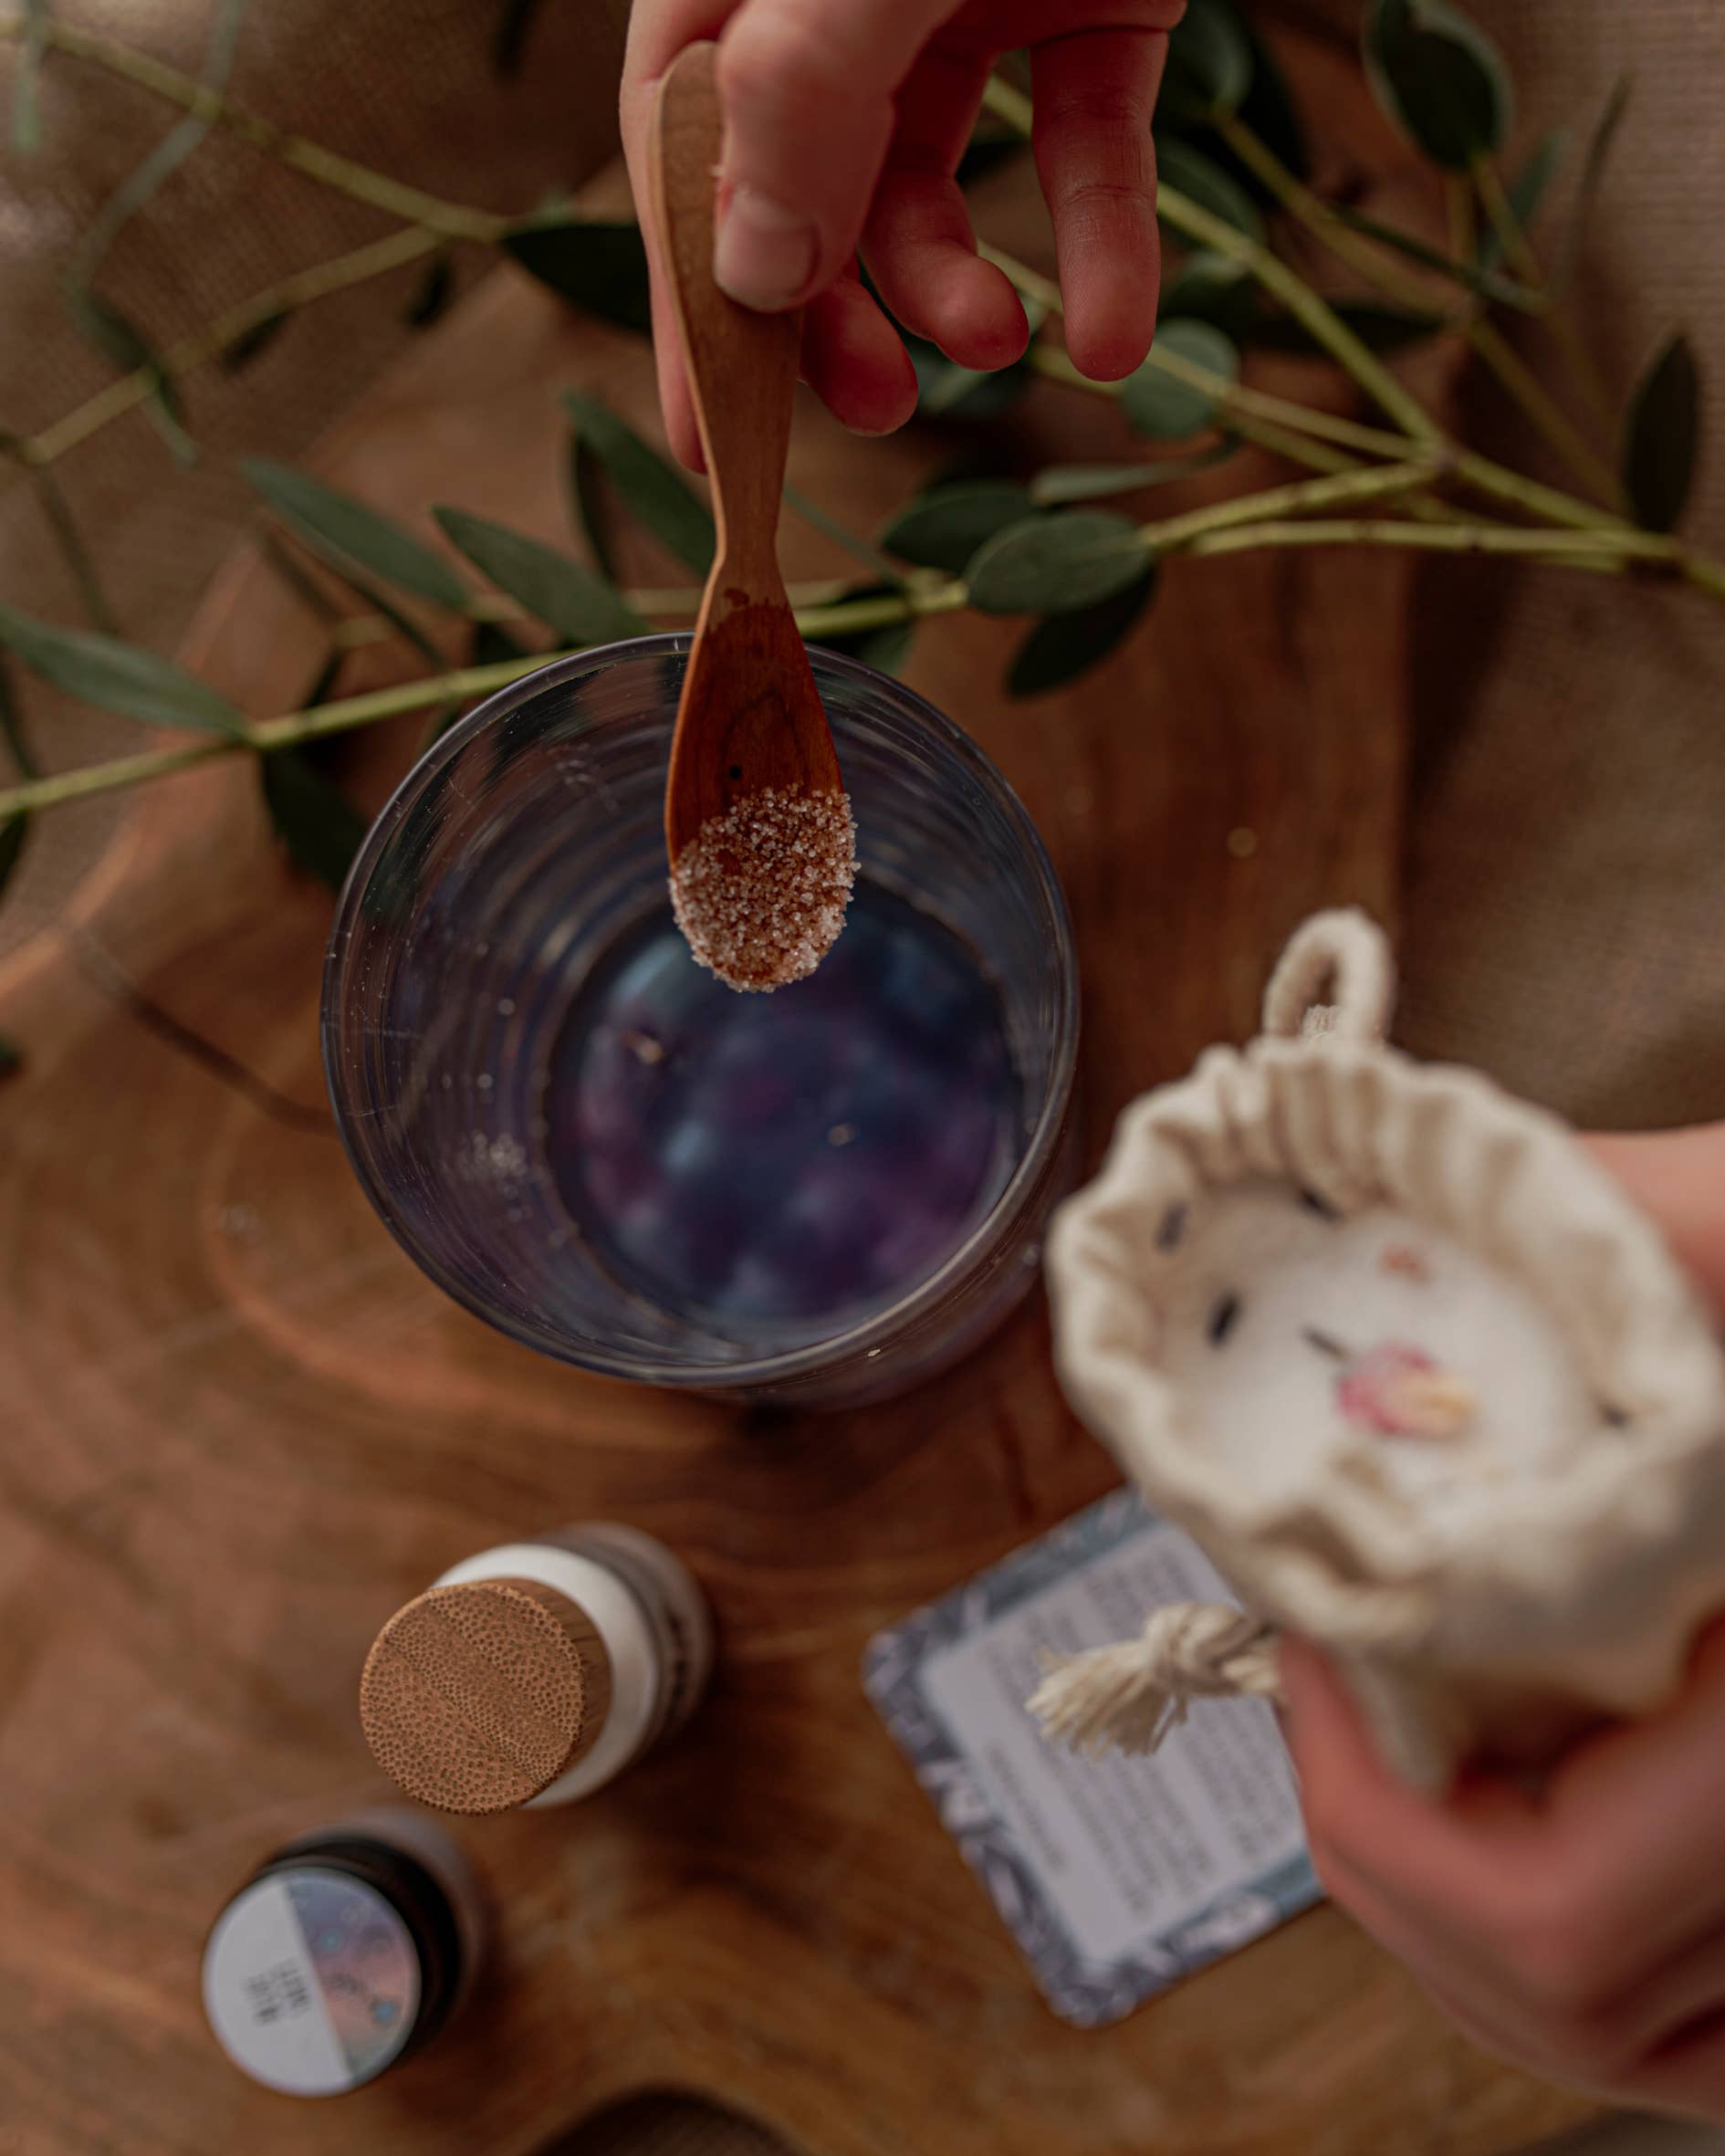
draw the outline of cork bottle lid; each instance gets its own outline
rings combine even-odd
[[[596,1743],[610,1706],[612,1677],[605,1646],[587,1613],[568,1597],[534,1581],[501,1578],[431,1588],[401,1609],[381,1631],[367,1659],[361,1682],[360,1712],[364,1735],[380,1766],[411,1796],[431,1806],[469,1815],[495,1813],[525,1804],[574,1765]]]

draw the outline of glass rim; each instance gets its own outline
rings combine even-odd
[[[332,921],[319,987],[319,1043],[325,1083],[344,1154],[371,1206],[399,1248],[455,1303],[525,1346],[599,1376],[683,1390],[731,1391],[786,1383],[882,1346],[950,1292],[1049,1170],[1063,1138],[1075,1080],[1079,1026],[1078,968],[1072,922],[1062,886],[1034,822],[999,768],[962,727],[899,680],[842,653],[811,644],[811,665],[888,695],[916,724],[967,764],[997,792],[1053,916],[1060,979],[1054,1048],[1042,1103],[1019,1161],[991,1205],[944,1261],[905,1295],[855,1324],[802,1345],[767,1355],[682,1367],[664,1363],[674,1348],[650,1352],[580,1352],[524,1330],[519,1321],[490,1305],[401,1228],[392,1195],[371,1164],[356,1152],[340,1079],[338,995],[352,927],[379,861],[406,814],[438,771],[478,737],[548,690],[557,688],[601,662],[669,655],[691,647],[692,631],[672,631],[588,647],[550,661],[493,692],[426,749],[400,780],[375,818],[344,879]]]

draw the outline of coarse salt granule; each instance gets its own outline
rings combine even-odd
[[[855,876],[855,823],[847,794],[769,787],[748,796],[722,816],[706,821],[673,864],[669,885],[675,916],[696,960],[735,989],[766,992],[812,973],[841,931]]]

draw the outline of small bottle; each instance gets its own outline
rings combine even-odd
[[[700,1589],[681,1562],[653,1538],[625,1526],[583,1526],[483,1552],[453,1566],[384,1626],[367,1658],[359,1692],[361,1727],[377,1762],[406,1794],[434,1807],[470,1815],[569,1803],[600,1789],[686,1721],[705,1685],[712,1661],[712,1620]]]
[[[266,1859],[220,1913],[204,1949],[202,1977],[204,2004],[213,2033],[233,2063],[257,2083],[283,2093],[314,2098],[346,2093],[379,2077],[431,2041],[465,1996],[481,1951],[484,1925],[477,1884],[460,1849],[437,1824],[402,1807],[372,1811],[288,1844]]]

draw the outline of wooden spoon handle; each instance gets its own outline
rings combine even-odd
[[[712,486],[719,540],[718,560],[728,581],[763,597],[781,592],[775,542],[800,351],[801,311],[768,315],[744,309],[717,288],[713,274],[716,179],[723,133],[716,72],[716,46],[699,42],[682,51],[662,80],[654,115],[652,164],[653,211],[692,388],[695,413]]]

